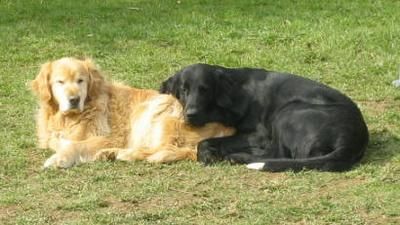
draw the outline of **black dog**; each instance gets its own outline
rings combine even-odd
[[[200,126],[209,122],[220,122],[226,125],[235,127],[238,131],[234,136],[204,140],[198,144],[198,160],[206,164],[221,160],[227,160],[238,163],[247,163],[249,168],[273,171],[281,171],[290,169],[296,171],[306,168],[327,171],[343,171],[349,169],[362,158],[369,140],[368,130],[360,111],[352,100],[336,90],[311,80],[295,75],[268,71],[261,69],[241,68],[233,69],[204,64],[195,64],[185,68],[164,82],[159,91],[163,93],[170,93],[177,97],[185,108],[184,116],[186,121],[196,126]]]

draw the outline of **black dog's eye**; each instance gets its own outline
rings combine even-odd
[[[183,94],[187,94],[189,89],[187,85],[184,85],[181,90],[181,91]]]
[[[207,87],[203,86],[200,86],[199,88],[199,92],[202,93],[206,93],[208,91]]]

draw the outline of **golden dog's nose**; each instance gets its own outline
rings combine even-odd
[[[69,96],[69,101],[71,105],[72,106],[77,107],[80,101],[80,97],[78,96],[71,96],[70,98]]]

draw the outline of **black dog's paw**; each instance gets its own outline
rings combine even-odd
[[[221,160],[217,153],[217,148],[213,147],[210,143],[206,141],[203,141],[198,144],[197,159],[198,161],[203,163],[205,165],[211,165]]]
[[[217,162],[218,161],[214,154],[211,151],[207,150],[199,150],[197,154],[197,160],[207,166],[207,165],[211,165]]]
[[[232,164],[247,164],[251,162],[251,155],[247,153],[232,153],[234,154],[229,154],[224,157],[224,159]]]

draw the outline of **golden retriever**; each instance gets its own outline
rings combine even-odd
[[[32,90],[39,97],[39,110],[37,116],[38,148],[50,148],[56,152],[44,164],[44,168],[54,167],[67,168],[75,165],[100,159],[115,158],[119,160],[144,160],[161,163],[187,159],[196,161],[197,153],[197,143],[204,139],[232,135],[235,130],[217,123],[210,123],[200,127],[192,127],[184,122],[181,104],[173,96],[160,94],[153,90],[136,89],[122,84],[107,82],[91,59],[66,58],[61,59],[43,64],[38,75],[31,83]]]

